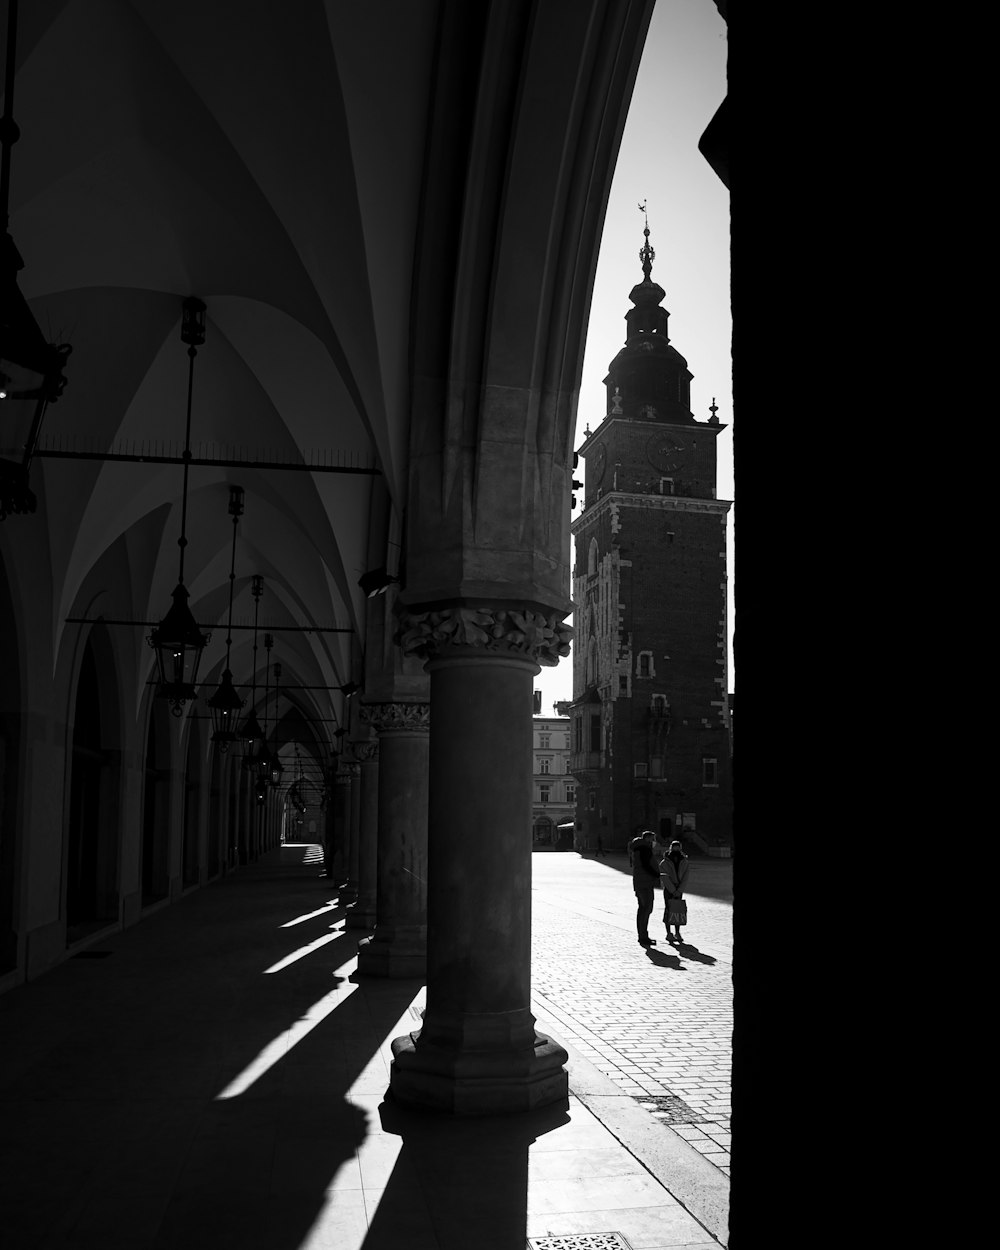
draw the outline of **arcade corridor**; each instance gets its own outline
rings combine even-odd
[[[417,1025],[424,996],[421,981],[353,977],[358,939],[344,930],[344,911],[320,870],[320,848],[297,844],[272,852],[255,865],[185,897],[132,929],[106,936],[44,977],[0,997],[0,1112],[6,1129],[0,1171],[6,1245],[15,1250],[467,1250],[523,1250],[526,1236],[618,1229],[647,1250],[681,1246],[706,1250],[723,1238],[728,1182],[721,1172],[605,1078],[580,1054],[572,1053],[570,1101],[521,1116],[457,1119],[404,1112],[386,1099],[392,1038]],[[636,971],[652,980],[663,972],[635,951]],[[564,924],[554,907],[545,927]]]

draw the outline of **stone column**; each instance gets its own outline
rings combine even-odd
[[[352,758],[341,765],[350,782],[347,803],[347,829],[346,880],[340,896],[342,903],[352,904],[358,896],[360,812],[361,782],[359,764]]]
[[[346,772],[343,761],[338,761],[338,770],[334,779],[332,801],[332,859],[329,874],[341,889],[341,899],[346,884],[349,868],[350,775]]]
[[[431,717],[429,818],[427,1004],[423,1029],[393,1041],[392,1093],[402,1103],[465,1114],[514,1113],[567,1098],[566,1050],[536,1030],[530,1007],[531,875],[532,690],[540,656],[565,653],[567,637],[557,615],[507,607],[463,607],[403,615],[400,638],[404,651],[428,657]]]
[[[360,774],[359,846],[358,865],[358,892],[356,902],[349,908],[346,923],[347,928],[374,929],[377,914],[378,814],[378,782],[379,774],[378,741],[355,743],[355,753],[359,760]]]
[[[335,843],[336,833],[335,825],[336,789],[335,781],[331,778],[330,785],[330,798],[324,815],[323,826],[323,874],[325,878],[332,879],[334,875]]]
[[[426,968],[427,932],[427,865],[429,706],[425,703],[362,704],[361,717],[379,731],[377,913],[374,934],[360,942],[358,970],[360,974],[395,978],[424,977]]]

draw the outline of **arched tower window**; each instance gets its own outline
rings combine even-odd
[[[596,536],[590,543],[588,553],[588,574],[594,574],[597,572],[599,551]]]

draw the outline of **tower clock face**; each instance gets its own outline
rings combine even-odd
[[[606,469],[607,455],[605,447],[601,444],[596,450],[592,461],[595,478],[595,482],[599,482],[602,478]]]
[[[647,458],[656,469],[663,472],[672,472],[680,468],[680,459],[685,447],[670,435],[660,433],[653,436],[647,444]]]

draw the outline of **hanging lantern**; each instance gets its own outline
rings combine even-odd
[[[227,751],[230,745],[240,739],[237,732],[238,716],[245,703],[238,695],[233,684],[231,671],[227,668],[223,673],[222,680],[215,694],[207,701],[211,714],[214,729],[212,740],[223,752]]]
[[[271,754],[270,782],[273,787],[280,786],[283,769],[277,750]]]
[[[252,758],[251,767],[257,779],[258,783],[266,785],[270,776],[271,760],[267,745],[266,738],[262,737],[258,750]]]
[[[274,738],[270,755],[269,780],[272,787],[280,786],[283,769],[279,755],[278,726],[278,703],[279,699],[278,690],[282,673],[282,667],[279,661],[274,664],[275,682],[275,697],[274,701],[275,721]]]
[[[197,346],[204,342],[205,304],[191,296],[183,301],[181,337],[188,346],[189,368],[187,397],[181,521],[181,531],[178,543],[180,553],[178,583],[172,594],[174,604],[158,627],[146,640],[155,652],[160,681],[157,695],[170,700],[172,713],[177,716],[182,714],[184,702],[195,698],[198,666],[210,636],[200,631],[187,605],[188,593],[184,585],[187,505],[194,366]]]
[[[216,692],[207,702],[211,713],[214,731],[211,739],[221,751],[227,752],[231,744],[239,740],[237,731],[238,717],[245,703],[235,691],[230,668],[232,637],[232,622],[237,531],[239,520],[244,510],[244,492],[242,486],[230,485],[228,511],[232,519],[233,528],[226,647],[226,665],[221,682]]]
[[[47,404],[58,399],[66,384],[63,371],[71,346],[48,344],[18,285],[17,274],[25,265],[8,230],[12,149],[21,134],[14,118],[17,16],[17,0],[8,0],[5,51],[4,95],[0,123],[0,214],[4,223],[4,235],[0,245],[0,521],[10,514],[34,513],[37,504],[28,482],[29,469]]]
[[[252,712],[244,721],[239,732],[239,736],[242,747],[244,768],[249,769],[254,767],[258,750],[263,739],[263,730],[255,714]]]
[[[47,404],[59,398],[66,384],[62,372],[71,349],[69,345],[54,346],[46,343],[16,282],[16,271],[22,264],[10,235],[5,235],[0,262],[0,439],[0,521],[10,514],[34,513],[37,500],[28,483],[29,468]]]
[[[159,626],[147,639],[155,654],[159,680],[157,694],[170,700],[172,714],[181,715],[185,701],[195,699],[198,668],[210,635],[201,632],[187,604],[188,593],[182,582],[172,591],[173,605]]]

